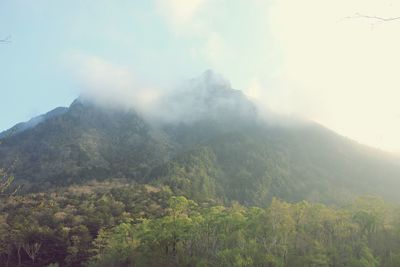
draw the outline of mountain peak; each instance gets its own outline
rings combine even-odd
[[[232,89],[231,86],[230,82],[224,78],[221,74],[217,73],[210,69],[208,69],[198,78],[192,79],[192,81],[201,85],[206,89],[222,89],[220,88],[228,89]]]
[[[230,82],[221,75],[211,70],[207,70],[199,76],[188,80],[170,94],[162,101],[163,105],[161,109],[164,110],[162,117],[169,122],[192,122],[205,119],[220,120],[246,120],[255,118],[257,113],[254,104],[249,101],[241,91],[232,88]]]

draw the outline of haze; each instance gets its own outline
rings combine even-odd
[[[41,1],[1,0],[0,5],[0,39],[11,35],[10,42],[0,44],[0,62],[2,104],[0,108],[0,130],[61,105],[67,105],[81,93],[87,93],[115,97],[115,101],[134,98],[136,104],[145,107],[159,94],[171,89],[172,85],[186,79],[197,76],[206,69],[212,69],[222,74],[232,85],[257,101],[262,109],[313,120],[362,143],[394,152],[400,151],[400,111],[399,100],[400,77],[398,73],[400,39],[398,35],[400,19],[389,19],[400,16],[400,3],[394,1],[338,0],[305,0],[301,1],[281,0],[272,1],[208,0],[110,1]]]

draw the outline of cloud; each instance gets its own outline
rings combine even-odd
[[[192,53],[192,57],[198,59],[206,61],[209,67],[218,68],[224,57],[228,53],[229,48],[220,31],[215,26],[215,15],[217,15],[225,2],[224,0],[156,0],[157,8],[160,14],[164,19],[172,32],[179,36],[196,42],[191,49]]]
[[[396,149],[400,150],[400,127],[398,115],[400,111],[398,105],[400,82],[398,71],[400,39],[397,34],[400,27],[400,21],[387,22],[359,17],[357,14],[385,17],[400,16],[400,3],[387,0],[305,0],[301,1],[285,0],[251,0],[247,1],[233,0],[154,0],[159,15],[164,19],[171,38],[179,41],[183,51],[181,55],[190,66],[213,68],[231,80],[235,88],[241,88],[256,101],[263,110],[315,120],[342,134],[367,144],[391,150]],[[137,80],[136,72],[128,67],[119,66],[95,57],[88,57],[76,65],[90,69],[86,75],[82,69],[81,81],[100,92],[105,91],[106,99],[115,97],[115,90],[119,90],[123,100],[144,98],[149,100],[137,101],[145,109],[146,105],[140,103],[149,103],[165,92],[146,82]],[[113,87],[111,93],[103,88]]]
[[[221,94],[219,90],[223,91],[230,87],[230,83],[221,76],[211,71],[204,72],[201,76],[183,81],[174,86],[167,86],[162,88],[151,86],[149,81],[136,79],[132,68],[113,63],[99,57],[86,55],[81,53],[73,53],[68,56],[70,68],[73,72],[74,77],[81,89],[81,97],[102,106],[110,107],[115,109],[132,110],[137,111],[151,123],[175,123],[184,122],[188,123],[199,120],[201,118],[219,116],[221,109],[225,111],[230,110],[239,114],[248,114],[251,110],[252,106],[248,106],[244,99],[236,97],[234,93],[231,95],[225,94]]]
[[[114,64],[102,58],[94,56],[90,56],[80,53],[71,53],[68,57],[68,63],[75,79],[77,81],[81,91],[81,96],[95,101],[99,104],[127,109],[134,108],[138,111],[144,113],[150,113],[154,103],[158,101],[163,91],[153,86],[147,81],[135,79],[134,70],[130,67]]]
[[[158,10],[161,15],[165,17],[170,26],[174,29],[176,33],[190,32],[194,28],[199,27],[197,30],[199,30],[200,26],[197,20],[197,16],[202,7],[206,4],[207,0],[156,0],[156,5]]]

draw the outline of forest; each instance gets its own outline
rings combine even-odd
[[[172,124],[156,127],[147,123],[136,113],[110,110],[76,100],[69,108],[51,115],[36,126],[9,134],[1,139],[0,156],[2,167],[0,189],[0,266],[10,267],[69,266],[73,267],[88,266],[120,267],[131,266],[221,266],[306,267],[310,266],[349,267],[400,266],[400,209],[397,192],[400,167],[394,158],[355,143],[312,123],[292,128],[261,125],[255,120],[235,122],[235,118],[210,118],[187,124]]]
[[[145,1],[77,0],[0,0],[0,267],[400,267],[400,95],[399,54],[400,1],[356,0],[149,0]]]
[[[221,203],[214,201],[195,202],[184,196],[176,196],[168,186],[156,186],[136,184],[121,181],[91,182],[86,185],[72,186],[47,192],[18,195],[3,194],[0,207],[0,266],[194,266],[353,266],[357,267],[390,266],[400,266],[400,207],[388,203],[375,196],[362,196],[340,206],[326,205],[304,201],[290,203],[274,198],[266,207],[244,206],[237,202]]]

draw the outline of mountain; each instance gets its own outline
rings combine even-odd
[[[7,130],[0,133],[0,139],[17,133],[22,132],[30,128],[32,128],[45,121],[54,117],[61,115],[67,111],[67,108],[63,107],[59,107],[50,111],[45,114],[35,117],[26,122],[19,123],[11,128]]]
[[[16,133],[2,140],[0,155],[2,163],[6,166],[13,165],[14,172],[16,179],[35,188],[43,188],[43,184],[54,185],[62,185],[96,178],[101,179],[109,177],[122,177],[127,176],[133,179],[138,179],[144,175],[151,166],[160,164],[166,155],[166,151],[162,136],[158,136],[134,111],[127,112],[101,108],[79,99],[73,102],[66,112],[53,117],[35,126]]]
[[[160,106],[164,113],[160,116],[163,120],[171,123],[178,122],[190,123],[205,119],[222,121],[239,120],[243,123],[247,120],[254,120],[257,116],[257,111],[255,106],[243,95],[241,91],[233,89],[228,81],[219,75],[210,70],[206,70],[200,77],[192,79],[184,83],[173,92],[169,94],[161,100]]]
[[[199,201],[208,200],[224,202],[237,201],[244,204],[265,206],[274,196],[289,201],[308,200],[329,203],[340,203],[358,194],[379,194],[392,201],[400,201],[396,188],[400,185],[400,165],[397,159],[385,153],[359,144],[341,136],[313,122],[273,123],[259,119],[256,106],[239,91],[232,89],[228,81],[208,70],[201,77],[190,80],[179,89],[161,99],[158,105],[159,116],[151,118],[132,109],[127,111],[105,106],[87,98],[78,98],[67,108],[59,108],[51,116],[46,114],[38,122],[25,124],[2,135],[0,150],[0,163],[2,167],[11,166],[17,182],[25,184],[26,190],[35,191],[77,183],[83,184],[94,179],[126,178],[138,183],[169,187],[177,194],[185,195]]]

